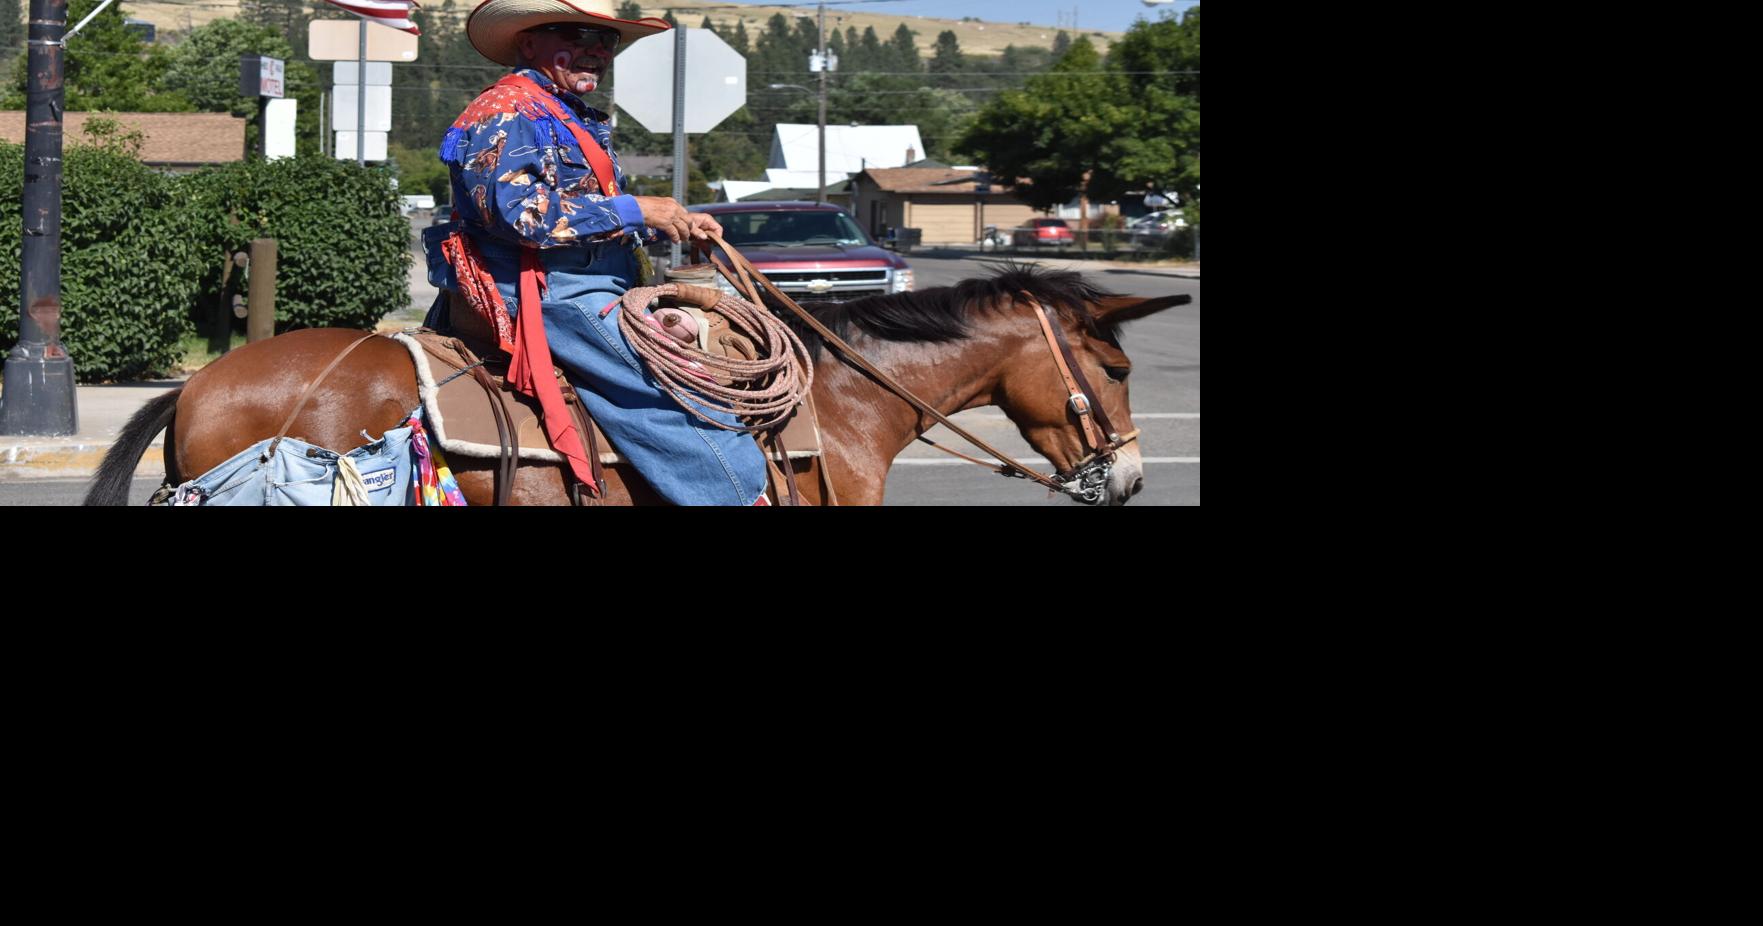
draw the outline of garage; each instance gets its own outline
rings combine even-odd
[[[970,243],[978,239],[974,230],[975,218],[975,207],[971,200],[967,202],[951,202],[932,199],[927,201],[914,196],[909,202],[907,213],[907,227],[922,229],[922,244]]]

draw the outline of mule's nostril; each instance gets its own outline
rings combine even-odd
[[[1129,491],[1129,496],[1138,494],[1142,491],[1144,484],[1142,477],[1135,479]]]

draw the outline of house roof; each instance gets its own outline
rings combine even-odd
[[[882,192],[909,193],[972,193],[975,189],[975,179],[982,175],[972,171],[960,171],[949,168],[896,168],[892,169],[871,169],[864,173]]]
[[[990,179],[992,195],[1007,196],[1011,190],[986,171],[969,168],[927,168],[872,168],[860,174],[882,192],[933,194],[976,194],[977,180]],[[1015,186],[1027,186],[1029,181],[1021,178]]]
[[[850,126],[829,125],[826,130],[826,168],[828,173],[853,174],[869,166],[900,167],[923,156],[926,150],[916,125]],[[819,172],[819,127],[813,124],[776,124],[768,167],[790,170]]]
[[[84,128],[89,118],[113,119],[129,130],[139,130],[145,137],[139,157],[143,163],[154,165],[205,165],[243,160],[246,120],[226,113],[102,113],[68,112],[64,116],[63,131],[66,144],[86,142]],[[25,140],[25,112],[0,110],[0,139],[20,144]]]

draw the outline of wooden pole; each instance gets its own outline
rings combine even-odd
[[[273,337],[275,320],[275,296],[277,265],[277,243],[275,239],[253,239],[250,248],[250,267],[248,297],[247,342],[252,343]]]

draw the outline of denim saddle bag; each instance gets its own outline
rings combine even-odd
[[[357,497],[363,494],[370,506],[400,506],[413,504],[412,475],[412,427],[406,426],[386,431],[381,438],[342,454],[286,436],[278,444],[272,439],[261,440],[200,477],[176,487],[169,504],[175,506],[331,506],[341,478],[348,478],[344,470],[351,467],[358,474]]]

